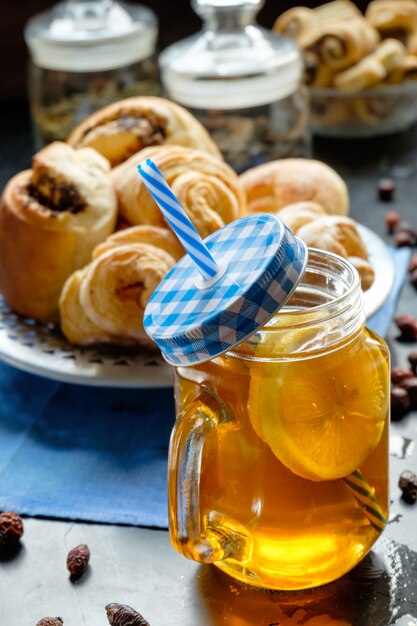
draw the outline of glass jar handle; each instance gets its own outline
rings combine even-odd
[[[205,522],[202,518],[200,504],[200,482],[203,448],[208,435],[215,427],[231,421],[231,417],[224,404],[209,387],[204,387],[200,395],[184,409],[177,419],[171,438],[169,456],[169,500],[170,530],[172,541],[179,551],[186,557],[202,563],[210,563],[225,559],[238,552],[236,544],[237,538],[220,524]]]

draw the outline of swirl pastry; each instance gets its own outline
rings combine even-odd
[[[116,190],[121,214],[130,223],[134,225],[145,224],[166,227],[166,223],[161,212],[138,175],[136,169],[138,163],[147,158],[152,158],[163,174],[202,237],[205,237],[224,225],[238,218],[245,209],[245,197],[239,178],[231,168],[222,161],[202,152],[179,146],[164,146],[148,148],[136,154],[124,163],[113,169],[111,174]]]
[[[142,243],[150,244],[165,251],[169,254],[177,261],[185,254],[184,250],[178,239],[170,229],[152,226],[139,225],[127,228],[113,234],[95,248],[93,255],[94,259],[111,249],[124,245],[128,245]]]
[[[72,131],[67,141],[75,147],[91,147],[95,149],[108,159],[113,167],[123,162],[137,152],[148,146],[169,144],[180,145],[201,150],[221,159],[221,154],[205,129],[198,120],[182,107],[170,101],[156,97],[132,97],[109,105],[88,117],[85,121]]]
[[[349,208],[349,197],[346,185],[340,176],[330,167],[318,160],[298,159],[285,159],[274,161],[258,166],[243,173],[240,177],[247,199],[247,212],[275,212],[291,204],[302,201],[311,201],[321,205],[328,214],[347,215]]]
[[[297,236],[301,238],[309,247],[313,247],[329,251],[348,259],[355,266],[359,273],[363,290],[369,288],[374,279],[374,274],[372,266],[368,263],[368,256],[366,247],[357,229],[355,222],[350,218],[340,216],[329,215],[325,216],[320,216],[301,226],[296,232]]]
[[[145,332],[143,326],[143,313],[149,298],[160,281],[175,263],[175,258],[164,250],[151,244],[137,243],[110,248],[95,258],[87,267],[71,276],[65,284],[60,301],[61,327],[68,340],[77,345],[90,345],[102,343],[117,343],[127,345],[151,345],[151,341]]]
[[[409,81],[417,81],[417,57],[407,54],[401,61],[397,66],[392,69],[387,78],[387,82],[391,84],[398,84]]]
[[[327,215],[323,207],[315,202],[305,201],[291,204],[278,211],[277,214],[284,222],[293,233],[297,233],[300,228],[305,224],[309,223],[318,217]]]
[[[361,14],[356,6],[348,0],[335,0],[313,9],[305,7],[295,7],[288,10],[281,15],[276,21],[273,27],[273,31],[287,35],[295,39],[297,39],[314,26],[328,20],[341,19],[348,19]]]
[[[413,0],[397,0],[393,1],[383,0],[373,0],[368,6],[365,15],[368,22],[380,33],[383,38],[390,37],[395,37],[405,43],[409,34],[417,30],[417,3]]]
[[[354,17],[346,20],[330,20],[318,25],[299,39],[300,46],[306,51],[316,54],[322,63],[335,71],[340,71],[354,64],[374,49],[379,39],[377,31],[368,24],[366,20],[361,17]]]
[[[395,39],[385,39],[376,49],[376,50],[365,57],[355,65],[342,72],[335,77],[334,82],[335,86],[344,91],[359,91],[380,84],[386,77],[389,72],[402,65],[406,52],[405,46],[399,41]]]
[[[114,230],[117,212],[116,196],[109,175],[110,167],[108,162],[94,150],[87,148],[78,151],[64,143],[54,142],[34,156],[32,169],[21,172],[9,181],[3,193],[0,206],[0,288],[9,305],[18,313],[42,321],[56,321],[58,317],[58,300],[63,285],[69,275],[89,262],[93,248]]]

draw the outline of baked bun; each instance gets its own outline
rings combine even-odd
[[[311,201],[321,205],[327,214],[347,215],[349,208],[349,198],[346,184],[334,170],[320,161],[299,158],[297,159],[286,159],[269,162],[244,172],[240,177],[247,199],[247,212],[251,213],[260,212],[275,212],[290,204],[302,201]]]
[[[138,163],[151,157],[160,170],[202,237],[206,236],[242,215],[245,209],[245,196],[238,176],[227,164],[203,152],[179,146],[163,146],[147,148],[136,154],[124,163],[113,169],[111,175],[118,196],[119,210],[124,219],[133,225],[143,224],[167,227],[164,217],[136,171]]]
[[[112,239],[107,248],[103,245],[96,249],[93,260],[82,270],[73,274],[66,282],[60,300],[61,328],[68,340],[76,345],[91,345],[103,343],[110,343],[126,345],[153,345],[143,327],[143,314],[149,298],[160,281],[182,255],[183,250],[174,248],[170,232],[166,238],[162,229],[146,227],[137,227],[116,233],[120,236],[134,230],[123,240]],[[146,237],[147,243],[140,241]]]
[[[32,169],[19,173],[9,181],[2,195],[0,207],[0,288],[10,307],[18,313],[45,322],[56,321],[58,317],[58,301],[62,287],[69,275],[89,262],[94,247],[114,231],[117,213],[116,196],[109,175],[110,167],[108,161],[91,148],[77,150],[62,142],[53,142],[34,156]]]
[[[72,145],[76,147],[91,147],[95,149],[108,159],[113,167],[123,162],[140,150],[148,146],[169,144],[179,145],[201,150],[221,159],[221,153],[201,123],[184,108],[166,99],[148,96],[142,97],[131,97],[109,105],[87,117],[81,124],[72,131],[67,140]]]

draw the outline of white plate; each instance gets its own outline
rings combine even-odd
[[[378,235],[368,228],[360,224],[357,224],[359,232],[365,243],[368,253],[370,262],[375,272],[375,279],[370,289],[364,292],[364,306],[367,319],[371,316],[380,308],[387,298],[392,288],[395,275],[395,269],[392,257],[384,241]]]
[[[0,295],[0,358],[11,365],[26,371],[60,381],[96,386],[148,388],[168,387],[172,385],[172,368],[164,362],[160,354],[137,353],[111,347],[105,348],[78,348],[69,344],[58,330],[53,325],[42,325],[14,314],[9,308]],[[375,280],[372,286],[365,294],[365,310],[368,318],[383,304],[391,289],[394,278],[394,265],[386,245],[377,235],[360,224],[359,229],[368,249],[370,260],[375,270]]]

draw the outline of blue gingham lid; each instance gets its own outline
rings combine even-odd
[[[302,276],[307,260],[307,250],[305,244],[293,235],[280,219],[270,214],[254,214],[242,218],[223,227],[206,238],[204,242],[221,269],[218,276],[206,282],[202,279],[194,262],[187,254],[172,268],[155,290],[145,310],[144,326],[147,333],[159,347],[166,361],[173,365],[189,365],[203,362],[220,355],[247,338],[271,319],[290,297]]]

